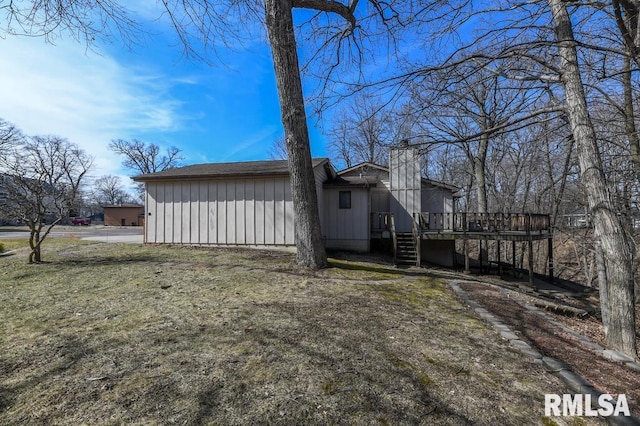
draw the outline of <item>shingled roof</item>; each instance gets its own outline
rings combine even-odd
[[[348,173],[356,172],[362,169],[364,170],[371,169],[378,170],[389,174],[389,169],[388,167],[368,162],[363,162],[343,170],[337,172],[338,177],[345,178]],[[453,197],[458,198],[462,196],[460,192],[462,190],[459,187],[449,184],[422,177],[422,182],[429,185],[449,190],[453,192]]]
[[[280,175],[285,176],[289,174],[288,164],[288,160],[270,160],[266,161],[237,162],[219,163],[212,163],[198,164],[165,170],[161,172],[139,175],[132,178],[135,181],[141,182],[159,180],[173,180],[196,179],[212,178],[235,177],[275,176]],[[315,168],[329,162],[328,158],[317,158],[312,160],[313,167]]]

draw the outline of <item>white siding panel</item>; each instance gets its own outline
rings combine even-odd
[[[285,244],[291,245],[295,244],[295,218],[290,181],[290,179],[284,180],[285,188]]]
[[[282,177],[273,178],[236,180],[227,179],[220,180],[185,182],[162,182],[149,184],[146,197],[147,208],[152,214],[147,220],[147,241],[162,243],[264,245],[295,245],[295,218],[289,178]]]
[[[226,237],[227,225],[226,221],[227,219],[227,201],[226,199],[227,195],[226,190],[227,192],[226,182],[222,181],[217,183],[217,211],[218,215],[217,226],[217,235],[216,244],[224,244],[228,243],[227,236]]]
[[[261,245],[265,244],[265,180],[257,180],[254,187],[255,207],[255,244]]]
[[[392,149],[390,153],[390,159],[391,211],[394,215],[397,232],[410,232],[412,229],[413,213],[418,213],[421,209],[421,182],[419,157],[417,149],[413,148],[405,149]]]
[[[227,209],[226,214],[226,244],[236,244],[236,234],[235,230],[236,226],[236,181],[225,181],[226,189],[226,205]]]
[[[174,217],[173,194],[173,184],[168,183],[164,185],[164,194],[165,198],[164,205],[165,209],[164,216],[164,237],[163,242],[168,243],[173,243],[173,223]]]
[[[444,199],[444,212],[447,213],[453,213],[454,211],[453,193],[450,191],[442,191],[445,192]]]
[[[218,212],[217,207],[218,192],[217,191],[217,182],[210,182],[207,184],[208,200],[207,204],[208,206],[208,212],[209,216],[208,221],[208,228],[207,243],[212,244],[216,244],[218,240],[217,235],[218,228],[217,223]]]
[[[146,183],[146,194],[145,225],[145,241],[149,243],[156,243],[157,233],[156,229],[157,223],[157,207],[158,203],[157,196],[157,184],[150,183]]]
[[[165,184],[158,183],[160,184],[156,184],[156,200],[157,200],[155,213],[156,217],[155,236],[155,240],[152,242],[158,243],[162,243],[166,242],[165,235],[165,231],[164,226],[166,219],[165,210],[166,212],[165,189]]]
[[[264,204],[265,218],[264,222],[265,238],[264,243],[267,245],[271,245],[275,244],[275,231],[276,227],[275,204],[276,206],[275,197],[275,182],[272,180],[265,180],[264,196],[265,198]]]
[[[183,210],[188,217],[187,230],[182,234],[189,244],[196,244],[198,241],[198,231],[200,224],[200,219],[198,215],[200,211],[198,207],[198,182],[189,182],[184,185],[182,193],[182,200]],[[187,220],[183,220],[182,223],[183,229]],[[187,198],[185,202],[185,190]]]
[[[360,241],[368,241],[369,237],[369,223],[368,219],[369,205],[369,195],[367,190],[363,188],[351,188],[351,209],[339,209],[339,192],[347,189],[332,188],[324,190],[324,203],[327,209],[325,215],[328,227],[324,233],[327,240]]]
[[[324,236],[324,229],[326,229],[326,223],[325,225],[326,218],[324,204],[325,200],[324,193],[323,195],[324,189],[323,184],[328,178],[324,165],[314,168],[314,175],[316,186],[318,205],[318,209],[320,217],[321,226],[321,230]]]
[[[168,242],[171,243],[179,242],[179,229],[176,229],[175,224],[179,222],[181,216],[180,213],[180,190],[179,192],[180,184],[171,184],[167,193],[171,201],[167,205],[167,209],[170,213],[171,221],[167,224],[165,228],[168,229]]]
[[[246,235],[245,228],[246,225],[245,220],[245,192],[246,181],[240,180],[235,182],[235,244],[246,244],[245,233]]]
[[[255,180],[247,180],[245,188],[245,240],[246,244],[255,245],[256,243],[255,233],[256,229],[255,204]]]
[[[173,224],[175,231],[174,239],[176,243],[184,243],[188,242],[189,228],[189,218],[187,217],[189,212],[188,205],[184,200],[188,201],[188,192],[185,196],[185,191],[188,191],[188,187],[189,183],[179,183],[174,186],[176,190],[172,193],[176,196],[173,203],[175,207],[175,212],[173,218]]]
[[[209,217],[208,184],[204,182],[198,182],[198,212],[199,220],[198,235],[197,240],[199,244],[204,244],[208,243]]]
[[[275,191],[275,239],[274,244],[285,244],[285,222],[286,218],[285,213],[285,198],[284,179],[278,179],[274,181]]]
[[[453,213],[453,194],[451,190],[428,185],[424,186],[422,192],[422,211],[433,213]],[[453,217],[450,217],[448,225],[452,226]],[[434,222],[431,227],[435,227],[437,226]]]
[[[337,228],[338,218],[339,203],[338,199],[337,192],[332,190],[332,191],[327,190],[325,193],[325,200],[329,215],[328,217],[327,230],[327,238],[332,238],[340,233]]]

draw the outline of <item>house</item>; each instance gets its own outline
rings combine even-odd
[[[337,172],[327,158],[314,159],[312,165],[316,184],[321,230],[327,248],[366,252],[377,246],[387,246],[393,249],[395,262],[420,265],[423,260],[449,267],[457,264],[455,244],[458,239],[464,243],[465,271],[470,269],[468,242],[496,241],[497,260],[478,259],[480,267],[497,265],[498,271],[510,261],[512,270],[516,269],[516,242],[528,242],[530,282],[533,282],[533,241],[548,239],[548,276],[553,279],[552,234],[549,215],[526,213],[485,213],[457,212],[455,206],[459,191],[456,187],[422,177],[418,149],[411,147],[391,148],[388,167],[369,163],[362,163]],[[294,245],[295,221],[287,160],[199,164],[134,177],[135,181],[145,183],[146,204],[145,239],[146,243],[204,245],[232,245],[265,247]],[[511,257],[501,248],[503,242],[511,242]]]
[[[294,214],[287,160],[197,164],[134,177],[134,181],[146,183],[146,203],[145,242],[150,243],[209,245],[275,246],[293,246],[295,227]],[[395,218],[395,229],[398,233],[411,232],[414,214],[425,211],[441,213],[452,213],[458,188],[421,177],[417,149],[392,149],[390,168],[365,162],[337,173],[327,158],[314,159],[312,164],[315,177],[322,233],[327,248],[368,252],[377,241],[384,240],[391,241],[391,215]],[[444,264],[451,264],[453,260],[453,241],[433,241],[439,257],[446,257]],[[441,247],[446,247],[445,256]]]
[[[143,226],[145,217],[145,208],[143,205],[130,203],[130,204],[106,205],[102,206],[104,211],[104,226]]]
[[[336,177],[325,182],[323,186],[324,209],[321,209],[321,224],[327,248],[346,249],[361,251],[369,251],[372,246],[379,246],[386,241],[392,243],[392,231],[397,236],[401,234],[412,234],[414,230],[415,216],[421,212],[427,212],[453,215],[455,201],[459,196],[459,188],[422,177],[418,150],[411,148],[391,149],[389,167],[366,162],[358,164],[336,173]],[[447,266],[453,266],[455,250],[454,240],[433,240],[423,244],[420,251],[422,260]],[[348,209],[341,209],[339,204],[346,198],[356,199],[362,211],[356,208]],[[415,262],[415,252],[409,258],[409,263]],[[345,242],[345,236],[353,235],[354,239]],[[394,224],[390,224],[392,215]]]

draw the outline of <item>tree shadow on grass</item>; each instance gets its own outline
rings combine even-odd
[[[390,323],[382,316],[371,316],[358,324],[359,314],[348,314],[361,301],[354,299],[340,301],[326,301],[324,306],[302,306],[290,303],[260,304],[252,307],[253,315],[290,319],[273,324],[253,324],[242,332],[242,324],[236,324],[244,347],[253,347],[247,357],[240,356],[224,360],[217,366],[224,371],[224,382],[214,381],[199,394],[199,411],[195,420],[195,424],[259,422],[269,424],[470,424],[478,421],[451,401],[444,401],[434,390],[441,386],[420,367],[404,359],[416,355],[411,348],[406,354],[396,346],[386,333]],[[496,416],[496,425],[509,418],[486,405],[484,419]],[[508,390],[514,399],[531,396]],[[468,344],[480,346],[483,342],[472,337]],[[375,306],[371,305],[365,309],[375,311]],[[257,364],[251,360],[256,357],[261,361]],[[270,379],[258,379],[262,374]],[[348,313],[339,317],[336,312]]]
[[[83,359],[92,355],[93,351],[83,343],[76,335],[57,335],[49,342],[30,348],[28,353],[24,354],[17,359],[8,358],[6,354],[0,358],[0,363],[3,380],[0,384],[0,415],[17,403],[28,406],[38,400],[39,394],[38,388],[50,383],[54,386],[59,386],[59,382],[64,379],[65,375],[77,365]],[[15,424],[29,424],[36,420],[29,411],[21,410],[20,415],[12,420]],[[48,423],[48,418],[38,417],[38,423]],[[42,404],[41,400],[36,404]]]

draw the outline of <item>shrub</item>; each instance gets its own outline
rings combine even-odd
[[[0,242],[0,253],[3,253],[4,251],[4,247],[3,243]]]

